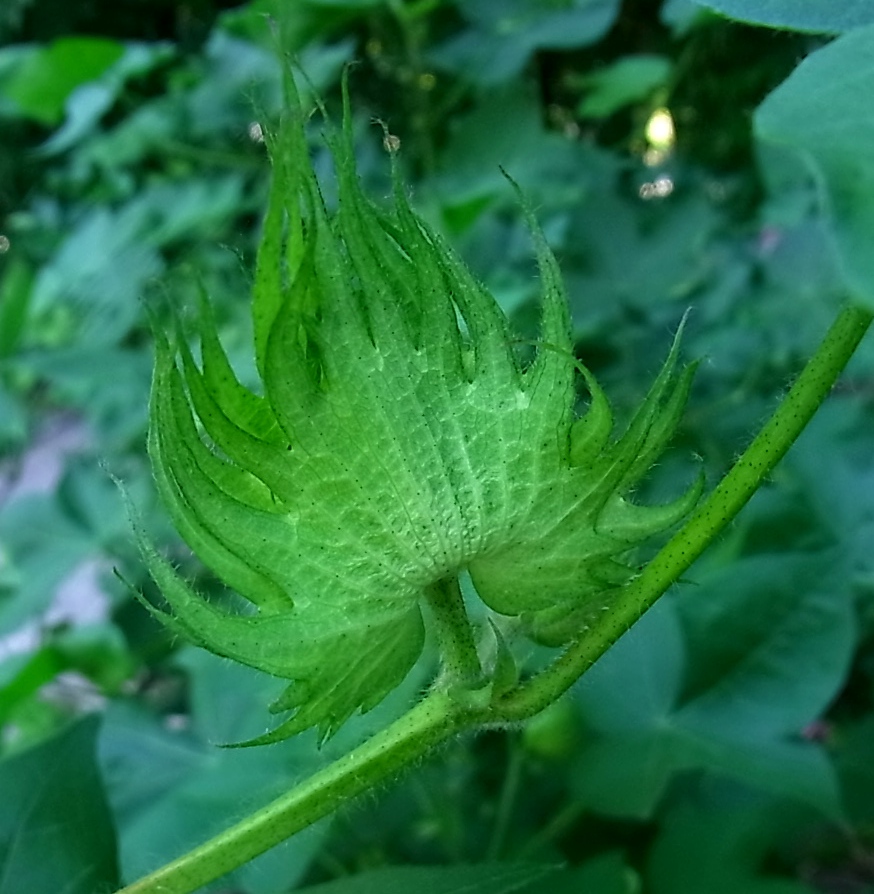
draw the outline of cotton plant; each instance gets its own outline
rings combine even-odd
[[[257,266],[252,307],[260,394],[241,386],[219,341],[207,303],[200,314],[200,365],[181,338],[171,343],[160,335],[152,395],[149,449],[160,494],[179,531],[203,563],[251,605],[251,612],[209,602],[151,550],[148,563],[169,607],[153,610],[168,626],[211,651],[292,682],[271,709],[291,715],[260,741],[272,741],[315,726],[327,737],[357,710],[368,710],[399,684],[422,653],[427,626],[434,629],[444,669],[438,686],[502,695],[493,670],[480,665],[477,632],[493,639],[492,626],[475,632],[461,598],[459,575],[466,572],[494,619],[513,618],[527,637],[557,647],[584,634],[635,572],[634,548],[684,517],[700,495],[700,481],[670,505],[638,505],[628,496],[663,451],[683,411],[694,364],[676,373],[678,343],[626,431],[616,438],[610,404],[592,375],[573,355],[568,302],[554,258],[532,218],[532,229],[542,285],[540,337],[531,363],[522,363],[509,323],[497,302],[440,236],[411,209],[395,164],[393,203],[384,209],[365,196],[356,173],[348,108],[342,132],[330,135],[339,195],[336,213],[327,212],[309,158],[297,102],[271,143],[275,174]],[[579,377],[590,395],[587,412],[575,414]]]
[[[251,297],[255,356],[260,388],[245,388],[227,358],[207,299],[198,312],[199,353],[177,332],[156,328],[156,363],[151,396],[149,451],[160,496],[179,532],[197,556],[240,600],[207,599],[139,534],[143,556],[165,602],[142,601],[170,630],[213,652],[289,682],[270,710],[278,719],[248,745],[267,745],[314,727],[326,739],[356,712],[371,710],[406,677],[431,637],[440,663],[420,702],[353,751],[211,841],[124,891],[187,893],[251,858],[405,767],[456,733],[526,720],[554,702],[678,577],[751,496],[814,411],[867,327],[867,311],[846,309],[779,409],[729,474],[702,503],[703,476],[665,505],[642,504],[634,492],[666,449],[682,416],[696,364],[680,364],[679,333],[658,376],[627,425],[617,430],[609,401],[590,371],[575,357],[568,304],[558,266],[522,194],[540,275],[540,330],[530,360],[523,360],[518,341],[498,303],[433,227],[413,210],[393,154],[397,142],[387,138],[394,185],[390,203],[375,203],[363,190],[356,170],[348,96],[341,127],[324,124],[338,184],[336,209],[328,211],[308,154],[301,103],[291,82],[286,113],[268,142],[274,173]],[[517,642],[536,642],[551,657],[533,671],[519,666]],[[640,547],[659,538],[667,543],[643,566]],[[459,581],[467,574],[480,607],[465,603]]]

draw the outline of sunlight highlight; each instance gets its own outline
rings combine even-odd
[[[656,149],[667,150],[674,145],[676,137],[673,118],[668,108],[659,108],[652,113],[646,125],[645,131],[646,139],[650,146]]]

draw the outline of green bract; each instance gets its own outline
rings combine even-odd
[[[411,210],[397,176],[391,209],[380,208],[363,194],[355,170],[347,108],[344,133],[328,135],[338,178],[339,209],[326,212],[310,162],[296,101],[271,144],[274,179],[257,265],[253,305],[256,359],[264,394],[254,394],[239,384],[219,342],[208,305],[200,315],[201,361],[198,365],[181,338],[178,351],[159,335],[151,408],[150,451],[160,493],[182,535],[206,566],[253,605],[249,614],[205,600],[147,545],[147,560],[171,612],[152,611],[203,648],[293,681],[273,710],[293,712],[264,742],[314,726],[329,735],[357,709],[369,710],[400,682],[421,653],[424,637],[422,605],[431,588],[467,569],[484,604],[501,615],[518,616],[531,638],[557,646],[583,634],[592,616],[610,609],[611,593],[630,580],[629,549],[683,517],[699,496],[700,484],[669,506],[641,507],[623,497],[646,473],[671,436],[686,399],[693,367],[674,375],[677,345],[624,434],[615,440],[609,403],[593,378],[573,357],[568,307],[556,263],[533,220],[532,227],[543,288],[541,340],[531,364],[520,363],[503,311],[441,238]],[[575,419],[577,372],[591,395],[587,413]]]

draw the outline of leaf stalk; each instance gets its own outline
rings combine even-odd
[[[472,627],[463,600],[458,577],[454,575],[443,579],[429,587],[425,597],[433,618],[446,683],[476,686],[483,684],[483,671],[478,655]]]

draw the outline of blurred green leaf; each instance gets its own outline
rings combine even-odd
[[[713,894],[813,894],[813,889],[768,871],[768,862],[780,837],[800,824],[798,810],[778,803],[752,801],[747,804],[728,801],[708,806],[682,805],[669,816],[652,851],[648,874],[653,894],[699,894],[703,891]]]
[[[367,716],[354,719],[328,746],[318,750],[315,736],[304,734],[266,748],[225,749],[217,746],[244,741],[264,732],[263,704],[278,696],[284,682],[197,649],[187,648],[176,654],[173,662],[187,672],[190,714],[169,715],[163,725],[134,703],[115,702],[109,706],[101,739],[100,756],[112,808],[119,822],[121,876],[130,881],[177,856],[261,806],[380,729],[414,700],[425,683],[424,666],[413,672],[401,688]],[[327,821],[306,830],[236,871],[228,878],[250,894],[282,894],[304,874],[329,829]]]
[[[119,340],[133,325],[140,315],[138,300],[148,280],[159,275],[163,268],[162,260],[146,239],[146,221],[138,208],[113,212],[104,207],[98,207],[83,217],[64,240],[51,262],[45,265],[37,276],[32,300],[33,314],[40,314],[65,303],[75,312],[80,328],[79,337],[93,344]]]
[[[582,78],[579,83],[587,93],[577,108],[582,117],[604,118],[631,104],[641,101],[666,81],[671,71],[671,61],[665,57],[654,55],[634,55],[625,57]]]
[[[30,351],[26,358],[27,369],[47,384],[55,398],[65,406],[78,409],[94,431],[99,433],[106,451],[115,450],[140,441],[145,430],[147,413],[148,383],[151,361],[145,351],[101,345],[98,353],[84,342],[78,341],[68,347]],[[105,369],[112,369],[112,376],[105,375]]]
[[[766,555],[733,562],[728,570],[702,579],[697,587],[682,592],[679,616],[667,602],[650,611],[576,686],[576,695],[591,734],[584,742],[575,767],[574,789],[583,802],[604,813],[649,817],[676,773],[698,767],[807,803],[833,817],[841,814],[835,776],[819,746],[800,738],[804,726],[818,719],[845,679],[854,643],[852,597],[833,553],[816,556]]]
[[[874,84],[874,26],[868,26],[848,33],[806,58],[785,82],[767,97],[755,114],[755,129],[759,139],[795,150],[807,164],[820,192],[830,226],[832,239],[847,287],[854,299],[874,308],[874,255],[870,250],[871,234],[874,230],[874,119],[870,99]]]
[[[588,861],[583,865],[569,869],[523,862],[487,863],[470,866],[398,866],[368,871],[357,875],[301,889],[302,894],[404,894],[413,890],[427,894],[520,894],[537,894],[545,890],[553,894],[632,894],[639,890],[635,874],[628,868],[620,854],[613,853]]]
[[[10,391],[0,383],[0,457],[9,449],[20,447],[26,439],[28,431],[28,415],[27,408],[20,395]],[[2,590],[2,583],[0,583],[0,590]]]
[[[664,0],[660,12],[660,19],[673,30],[675,35],[684,35],[704,13],[697,0]]]
[[[22,259],[14,255],[4,263],[2,280],[0,280],[0,359],[8,357],[23,340],[33,280],[33,272],[30,266]],[[0,420],[4,415],[0,411]]]
[[[867,827],[874,821],[874,761],[872,761],[872,742],[874,742],[874,716],[869,712],[860,719],[842,726],[835,737],[836,762],[841,784],[843,798],[847,808],[848,817],[856,826]]]
[[[221,17],[223,29],[266,47],[272,46],[275,23],[280,23],[285,48],[291,52],[305,51],[311,52],[325,47],[322,41],[333,39],[341,29],[351,30],[361,18],[388,6],[388,0],[299,0],[291,5],[279,0],[255,0],[243,6],[226,12]],[[313,70],[307,65],[303,65],[309,77],[313,77]]]
[[[543,127],[537,96],[530,90],[515,85],[488,91],[471,111],[457,118],[452,136],[442,152],[440,172],[428,185],[445,218],[456,232],[464,232],[487,210],[494,207],[518,209],[518,201],[501,169],[505,170],[525,191],[552,205],[576,206],[609,161],[592,148],[577,146]],[[497,249],[497,257],[505,258],[506,246],[502,243]],[[526,235],[527,253],[531,255],[530,240]],[[499,264],[489,262],[489,267],[494,268]]]
[[[5,894],[91,894],[98,890],[114,890],[118,884],[114,831],[94,757],[98,720],[89,716],[47,742],[0,762],[0,879],[0,893]]]
[[[64,671],[76,671],[95,683],[107,694],[112,694],[132,672],[133,664],[120,631],[109,623],[79,627],[71,627],[43,637],[44,643],[31,655],[0,663],[0,726],[12,716],[17,707]],[[7,669],[11,665],[20,665],[10,674]]]
[[[14,565],[4,543],[0,539],[0,595],[4,596],[20,584],[20,574]]]
[[[222,749],[215,746],[236,742],[263,732],[263,703],[279,693],[276,681],[201,651],[187,650],[176,661],[188,671],[192,698],[191,727],[180,717],[184,731],[174,732],[159,726],[145,714],[123,706],[109,711],[101,744],[101,757],[113,810],[122,819],[119,844],[122,874],[129,882],[182,853],[279,795],[297,780],[310,774],[324,762],[307,735],[267,749]],[[281,894],[304,873],[326,830],[322,824],[300,834],[236,871],[231,878],[251,894]]]
[[[210,178],[201,177],[180,181],[164,181],[143,189],[137,197],[126,206],[126,213],[142,222],[141,238],[150,245],[162,247],[184,238],[200,241],[214,240],[224,224],[245,207],[244,180],[240,173],[214,174]]]
[[[784,487],[805,498],[800,511],[817,524],[827,542],[838,544],[846,558],[835,569],[835,576],[841,575],[855,585],[869,578],[874,568],[871,545],[874,540],[874,457],[870,447],[874,432],[870,411],[865,404],[848,396],[835,395],[818,413],[794,447],[780,476]]]
[[[573,766],[571,784],[575,795],[591,808],[607,814],[645,817],[651,813],[681,762],[666,731],[670,729],[670,715],[681,686],[684,658],[681,630],[675,612],[661,604],[648,613],[576,684],[574,692],[588,730]]]
[[[205,179],[195,178],[179,181],[162,181],[141,190],[133,199],[115,211],[102,206],[84,214],[37,276],[32,295],[32,314],[45,315],[64,305],[72,311],[76,336],[93,350],[94,344],[120,341],[142,318],[141,299],[150,283],[163,272],[165,263],[158,250],[184,238],[199,240],[212,238],[234,213],[238,213],[243,201],[243,178],[238,172]]]
[[[93,460],[70,463],[55,491],[24,495],[3,506],[0,512],[0,543],[4,544],[16,570],[18,586],[8,594],[0,593],[0,636],[11,632],[27,621],[40,617],[51,605],[60,586],[84,560],[104,557],[129,538],[127,517],[116,489],[109,477]],[[125,470],[126,480],[134,492],[142,495],[143,504],[148,504],[143,490],[148,480],[134,469]]]
[[[5,81],[2,94],[17,105],[20,113],[48,126],[56,125],[63,117],[65,103],[76,88],[99,77],[124,54],[124,46],[120,43],[109,39],[88,37],[64,37],[44,47],[34,46],[28,54],[22,58],[14,74]]]
[[[497,4],[491,0],[467,0],[458,7],[471,26],[428,54],[437,67],[457,71],[479,85],[493,85],[518,75],[533,54],[540,49],[567,49],[589,45],[604,36],[616,18],[620,5],[619,0],[562,0],[556,3],[543,3],[538,0],[511,0]]]
[[[19,586],[9,594],[0,594],[0,635],[10,633],[26,621],[44,612],[52,602],[58,587],[80,562],[93,553],[96,544],[93,537],[68,518],[58,505],[53,495],[28,495],[5,507],[0,515],[0,541],[4,542],[18,571]]]
[[[20,26],[21,20],[26,10],[35,0],[7,0],[0,9],[0,43],[5,39],[7,32],[13,32]]]
[[[714,206],[699,192],[678,192],[664,198],[646,201],[637,194],[618,189],[610,179],[601,179],[596,190],[572,212],[564,239],[568,289],[575,323],[580,329],[609,334],[611,327],[603,324],[612,314],[627,307],[649,315],[662,306],[673,304],[674,327],[691,297],[710,278],[713,261],[709,250],[713,233],[719,222]]]
[[[823,713],[847,675],[855,641],[854,607],[842,553],[830,550],[816,554],[762,554],[733,561],[729,569],[698,576],[697,586],[684,590],[679,601],[691,665],[677,721],[691,732],[699,731],[730,740],[739,732],[756,740],[797,733]]]
[[[566,870],[558,876],[550,887],[550,894],[638,894],[641,890],[641,883],[635,871],[627,865],[622,854],[614,851],[590,860],[580,866]]]
[[[355,876],[301,889],[306,894],[371,894],[376,891],[382,894],[408,894],[411,890],[425,894],[511,894],[533,894],[537,891],[554,890],[553,885],[562,879],[562,871],[551,866],[516,863],[498,863],[472,866],[436,867],[418,867],[400,866],[375,870]],[[602,894],[593,890],[590,894]]]
[[[728,17],[753,24],[808,32],[836,34],[874,23],[874,10],[868,0],[842,0],[838,2],[831,0],[695,0],[699,3]]]
[[[66,118],[62,127],[47,140],[39,149],[44,154],[58,153],[67,150],[93,132],[103,116],[120,96],[128,79],[136,77],[141,77],[173,57],[173,47],[165,42],[129,43],[125,45],[123,55],[103,72],[98,80],[79,86],[70,94],[65,103]]]

